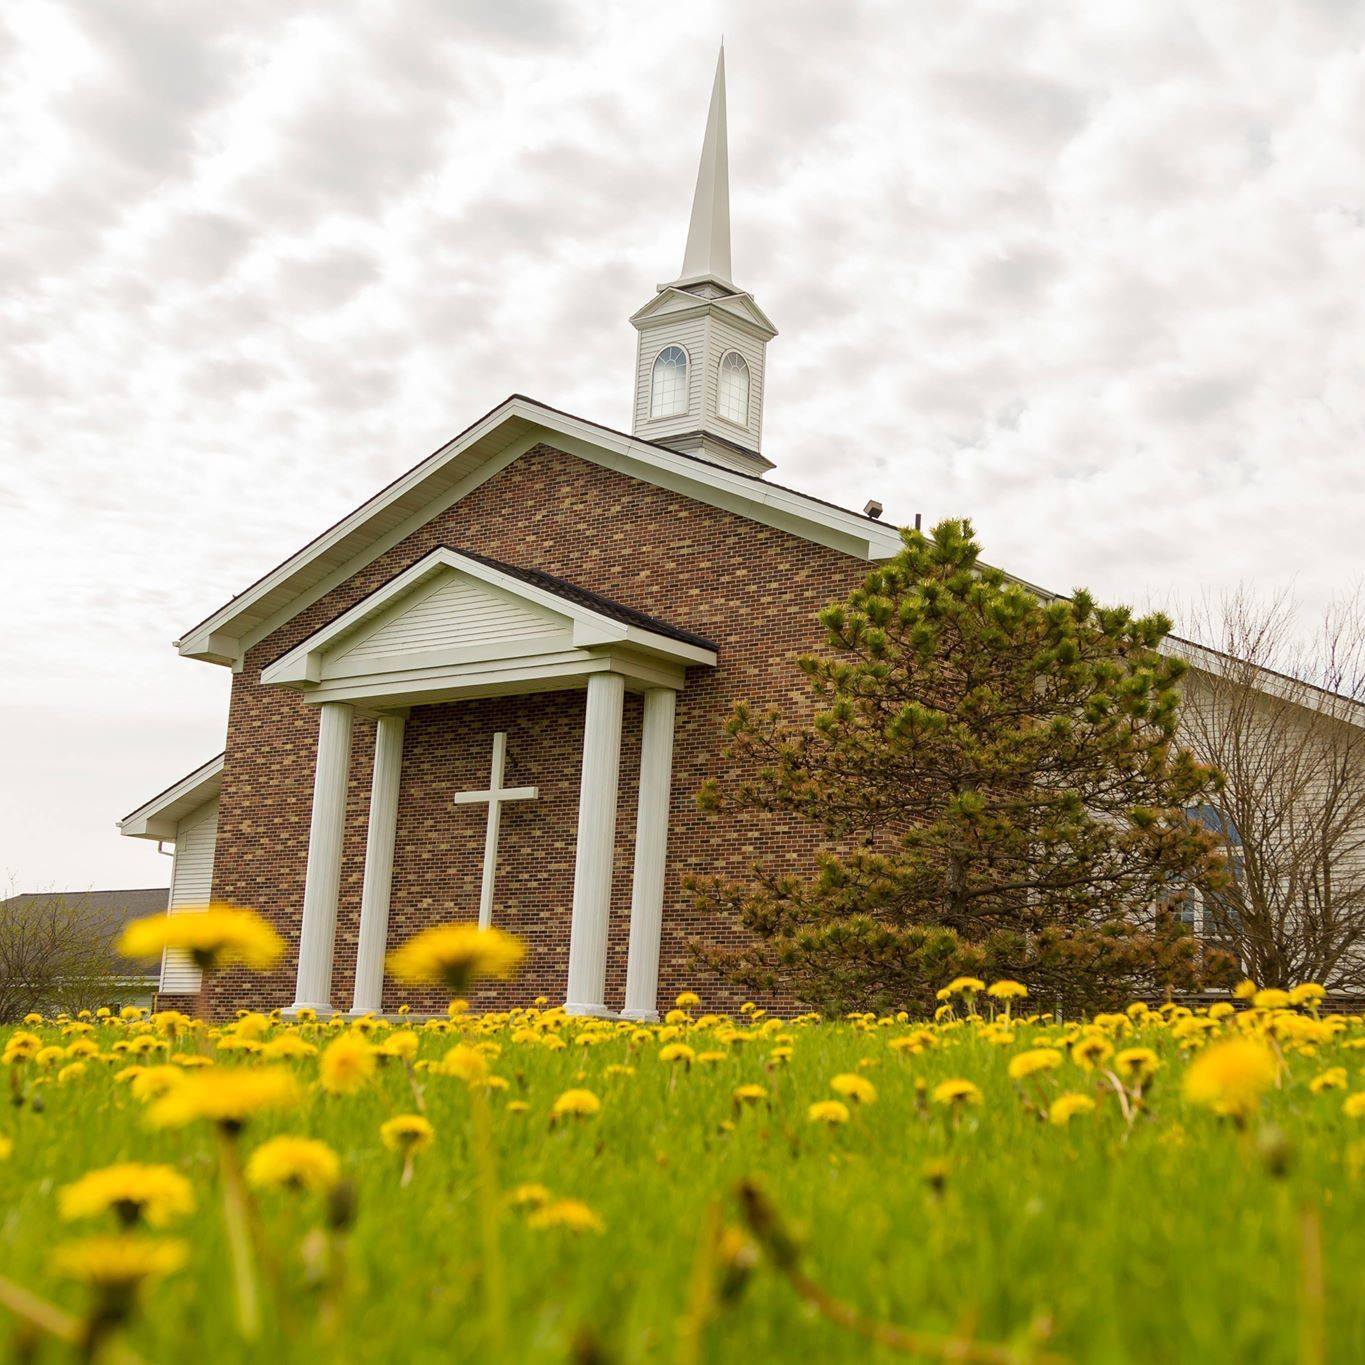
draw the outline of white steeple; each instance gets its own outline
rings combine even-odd
[[[729,283],[731,276],[731,252],[724,49],[722,44],[716,67],[704,140],[698,171],[684,259],[679,282],[711,278]]]
[[[724,49],[722,45],[715,72],[681,275],[673,283],[658,285],[656,296],[630,319],[639,334],[633,426],[636,435],[750,474],[760,474],[773,466],[760,452],[766,345],[777,332],[752,297],[732,283]]]

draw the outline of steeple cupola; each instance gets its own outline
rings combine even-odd
[[[655,297],[629,319],[638,332],[633,434],[753,475],[774,467],[760,452],[766,348],[777,331],[751,296],[732,283],[724,58],[722,46],[716,69],[681,274],[674,282],[658,285]]]

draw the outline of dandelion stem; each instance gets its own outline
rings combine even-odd
[[[687,1309],[680,1324],[676,1365],[700,1365],[703,1333],[714,1309],[715,1287],[715,1252],[720,1229],[720,1206],[714,1199],[707,1206],[701,1222],[701,1229],[691,1271]]]
[[[0,1306],[31,1326],[62,1342],[79,1347],[86,1337],[86,1327],[82,1321],[0,1274]],[[106,1341],[103,1345],[103,1358],[112,1365],[144,1365],[143,1357],[120,1343]]]
[[[251,1341],[259,1338],[261,1327],[260,1299],[251,1246],[250,1218],[235,1138],[219,1128],[220,1169],[223,1189],[224,1215],[237,1301],[239,1331],[244,1339]]]
[[[471,1118],[482,1248],[483,1276],[488,1332],[494,1356],[500,1358],[506,1353],[506,1299],[498,1226],[499,1215],[497,1179],[491,1133],[489,1105],[486,1090],[477,1083],[470,1086]]]
[[[1300,1306],[1299,1365],[1322,1365],[1326,1359],[1325,1340],[1323,1265],[1320,1216],[1316,1208],[1306,1205],[1300,1212]]]

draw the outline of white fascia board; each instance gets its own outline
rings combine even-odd
[[[117,822],[117,826],[122,836],[162,840],[174,839],[177,822],[185,815],[218,795],[225,763],[225,753],[210,760]]]
[[[547,441],[589,460],[859,558],[879,560],[897,554],[901,544],[897,528],[808,497],[556,411],[519,396],[509,399],[229,602],[175,643],[181,654],[213,662],[239,664],[243,652],[507,466],[532,446]],[[306,588],[265,620],[242,623],[239,618],[305,566],[332,551],[379,512],[420,489],[421,482],[471,451],[511,420],[531,424],[531,429],[481,462],[473,458],[469,474]]]
[[[329,645],[354,630],[418,587],[424,580],[447,569],[466,574],[573,623],[575,648],[626,643],[676,662],[715,666],[715,651],[619,621],[461,553],[440,546],[345,613],[310,636],[263,670],[260,681],[266,685],[309,685],[321,682],[320,658]]]

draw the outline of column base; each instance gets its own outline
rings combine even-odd
[[[312,1004],[305,1002],[298,1002],[282,1010],[281,1015],[285,1018],[296,1018],[301,1010],[311,1010],[320,1018],[329,1017],[339,1012],[331,1004]]]
[[[613,1019],[619,1016],[603,1004],[580,1003],[566,1002],[562,1008],[567,1015],[592,1017]]]
[[[645,1023],[658,1023],[660,1018],[658,1011],[650,1009],[623,1009],[618,1016],[621,1020]]]
[[[378,1018],[385,1017],[384,1013],[380,1007],[368,1008],[354,1007],[344,1012],[350,1018],[361,1018],[372,1015]]]

